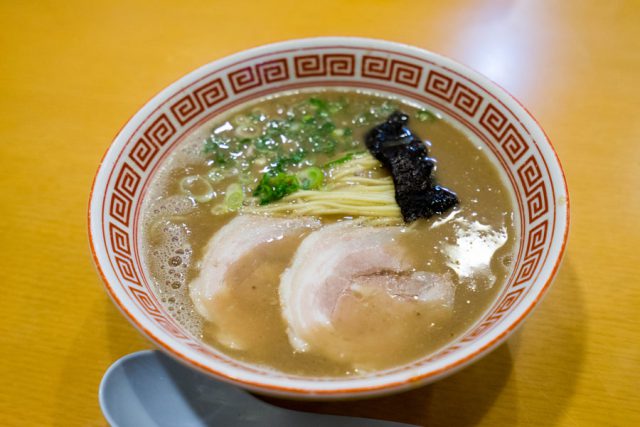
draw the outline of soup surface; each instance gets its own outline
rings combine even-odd
[[[517,236],[510,193],[484,152],[460,131],[433,112],[387,95],[345,89],[289,92],[244,105],[203,125],[176,147],[156,173],[143,205],[143,254],[160,300],[177,320],[203,341],[236,359],[288,373],[312,376],[357,375],[401,365],[436,351],[468,329],[495,298],[508,276]],[[430,143],[429,156],[436,159],[435,182],[457,193],[457,207],[430,218],[404,223],[394,199],[393,184],[387,171],[366,151],[365,134],[399,109],[410,117],[408,126],[417,137]]]

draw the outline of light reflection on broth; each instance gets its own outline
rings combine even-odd
[[[154,279],[157,293],[172,315],[196,336],[231,357],[288,373],[312,376],[334,376],[353,375],[400,365],[432,353],[458,336],[476,321],[500,291],[508,274],[517,235],[510,196],[497,171],[483,152],[462,133],[444,120],[429,116],[423,121],[417,119],[421,113],[415,106],[370,93],[331,90],[325,91],[289,93],[256,102],[214,119],[189,136],[162,165],[146,197],[143,212],[143,244],[145,261]],[[303,240],[317,229],[312,227],[255,245],[246,253],[240,253],[224,273],[224,286],[206,306],[216,321],[207,321],[197,312],[189,295],[189,285],[200,276],[208,243],[215,234],[239,214],[228,207],[239,207],[230,197],[244,188],[246,205],[275,149],[291,154],[297,149],[293,142],[283,138],[279,147],[269,146],[269,140],[259,140],[260,129],[273,118],[286,119],[288,109],[304,106],[311,96],[342,108],[331,111],[333,147],[320,146],[319,152],[307,154],[300,167],[289,165],[291,173],[339,158],[346,152],[364,149],[364,133],[385,119],[384,115],[398,107],[412,118],[408,125],[416,135],[432,143],[428,154],[437,160],[436,181],[457,193],[460,203],[454,210],[427,220],[418,220],[403,229],[396,241],[404,263],[411,266],[410,272],[436,273],[452,281],[455,288],[452,306],[444,310],[432,304],[384,291],[378,274],[363,279],[343,292],[330,312],[332,324],[329,329],[318,328],[307,351],[295,351],[278,291],[283,273],[289,266]],[[234,131],[245,142],[232,164],[220,167],[219,151],[203,155],[203,141],[216,128],[219,136]],[[337,221],[350,221],[335,214],[320,217],[323,228]],[[252,230],[246,230],[243,239],[252,239]]]

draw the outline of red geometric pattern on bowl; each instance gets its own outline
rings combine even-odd
[[[204,112],[205,108],[208,109],[220,103],[228,97],[226,90],[221,79],[216,79],[198,87],[183,96],[170,106],[171,112],[180,125],[184,125]]]
[[[470,117],[473,118],[477,112],[482,102],[482,97],[467,85],[432,69],[429,73],[424,91],[451,104]]]
[[[527,210],[528,220],[532,223],[549,212],[547,192],[542,173],[539,165],[535,158],[532,156],[526,159],[518,169],[518,175],[523,186],[527,201]]]
[[[131,210],[132,200],[118,191],[116,191],[112,194],[111,201],[109,211],[111,216],[119,222],[125,226],[129,226],[129,221]]]
[[[141,286],[135,267],[130,257],[126,257],[115,255],[114,258],[117,268],[124,280],[128,282],[136,285]]]
[[[497,108],[493,104],[489,103],[480,120],[481,126],[490,133],[493,138],[498,142],[512,163],[517,162],[528,149],[528,147],[522,136],[511,121]]]
[[[138,139],[138,140],[129,154],[129,158],[143,171],[145,171],[157,153],[159,149],[158,145],[150,142],[143,136]]]
[[[355,55],[349,54],[316,54],[314,55],[302,55],[294,57],[295,76],[299,78],[303,78],[325,76],[346,76],[350,77],[354,76],[355,70],[355,63],[356,59]]]
[[[423,72],[423,67],[413,63],[402,60],[388,58],[383,56],[363,55],[361,73],[362,77],[366,77],[386,81],[390,81],[415,88],[418,86]]]
[[[566,194],[560,167],[542,132],[524,110],[518,110],[513,101],[481,77],[444,58],[400,45],[360,39],[312,39],[259,48],[204,67],[174,84],[168,92],[151,101],[149,108],[143,109],[118,136],[96,178],[90,209],[90,233],[95,258],[110,293],[134,323],[157,343],[175,355],[206,371],[254,389],[278,394],[305,395],[371,394],[383,390],[435,379],[460,367],[497,345],[530,310],[546,288],[558,265],[566,237],[568,214],[566,205],[557,205],[555,199]],[[515,213],[522,238],[518,253],[513,262],[513,271],[501,294],[474,327],[439,351],[414,363],[357,379],[309,379],[270,371],[238,362],[202,344],[177,323],[159,302],[151,285],[152,281],[141,258],[137,231],[142,200],[150,178],[161,162],[183,137],[205,120],[242,102],[285,90],[319,86],[342,86],[383,91],[411,99],[448,116],[486,146],[511,187],[518,207]],[[544,282],[537,281],[544,269]],[[560,178],[551,176],[558,169]]]
[[[176,128],[166,114],[160,114],[144,132],[144,136],[151,142],[160,147],[164,146],[176,133]]]
[[[267,84],[279,82],[289,79],[289,65],[285,58],[281,58],[259,63],[257,65],[244,67],[229,73],[226,77],[228,79],[234,93],[237,94]]]

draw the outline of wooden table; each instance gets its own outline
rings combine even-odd
[[[520,99],[540,121],[554,143],[565,168],[572,200],[572,226],[568,251],[557,281],[540,307],[513,338],[475,365],[443,381],[399,396],[345,403],[277,403],[295,408],[390,419],[424,425],[640,425],[640,227],[640,3],[636,1],[396,1],[250,2],[181,1],[137,2],[115,0],[107,2],[3,2],[0,8],[0,297],[0,425],[106,425],[98,407],[97,388],[103,372],[116,358],[150,346],[110,303],[90,260],[86,234],[86,209],[90,184],[101,156],[124,121],[160,89],[201,64],[249,47],[283,39],[323,35],[356,35],[404,42],[446,54],[488,75]]]

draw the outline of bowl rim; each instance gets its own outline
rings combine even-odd
[[[101,158],[93,178],[88,201],[87,221],[89,245],[94,265],[103,282],[108,295],[123,314],[139,331],[165,352],[180,362],[228,382],[259,392],[288,397],[321,399],[326,398],[343,398],[349,395],[361,397],[391,393],[414,387],[443,378],[456,372],[487,354],[501,344],[521,325],[546,294],[560,267],[566,250],[570,225],[570,199],[566,176],[554,146],[543,128],[535,117],[524,105],[502,86],[470,67],[448,57],[428,50],[407,44],[372,38],[354,37],[313,37],[286,40],[258,46],[229,54],[207,63],[181,76],[170,84],[161,89],[146,101],[125,121],[109,144]],[[118,139],[126,128],[151,105],[166,94],[173,93],[181,81],[190,81],[203,70],[238,59],[285,48],[295,49],[316,44],[317,43],[329,43],[355,46],[359,43],[379,46],[388,50],[410,51],[418,55],[438,58],[461,69],[491,93],[502,92],[507,98],[516,103],[542,133],[547,147],[555,159],[555,165],[562,179],[560,187],[566,200],[563,206],[566,218],[564,224],[558,223],[563,232],[559,249],[550,271],[544,283],[534,294],[527,306],[516,319],[510,320],[501,331],[473,352],[453,360],[438,369],[426,369],[427,363],[422,368],[424,372],[403,380],[383,383],[369,386],[343,387],[336,389],[314,389],[310,387],[303,388],[277,384],[279,378],[275,377],[267,381],[258,380],[250,381],[213,368],[197,361],[180,351],[179,346],[172,346],[142,324],[138,319],[117,296],[101,265],[98,251],[94,242],[94,234],[92,226],[92,207],[95,202],[97,181],[104,167],[108,155],[114,148]],[[545,278],[538,277],[533,283]],[[526,304],[524,299],[517,304]]]

